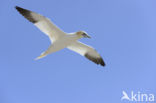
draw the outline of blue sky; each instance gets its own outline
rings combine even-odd
[[[123,90],[129,93],[132,91],[136,92],[140,91],[142,93],[152,93],[156,95],[156,85],[155,81],[156,77],[156,45],[156,1],[154,0],[63,0],[1,0],[0,5],[0,23],[1,27],[0,32],[0,45],[1,49],[0,58],[0,103],[122,103],[121,99]],[[56,25],[66,32],[74,32],[80,30],[84,30],[93,38],[89,39],[81,39],[80,41],[93,46],[101,54],[107,65],[104,67],[94,64],[83,57],[73,52],[66,49],[57,52],[37,61],[33,61],[42,52],[48,48],[50,44],[49,38],[41,32],[34,26],[19,14],[14,8],[16,5],[39,13],[50,18]]]

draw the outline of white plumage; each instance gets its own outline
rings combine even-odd
[[[26,9],[24,9],[20,7],[16,6],[16,8],[19,12],[20,13],[27,19],[31,22],[43,32],[50,38],[52,44],[51,44],[49,48],[38,57],[35,59],[39,59],[45,57],[47,55],[60,50],[64,48],[67,48],[80,54],[80,55],[84,56],[90,60],[96,63],[97,64],[102,64],[100,65],[105,66],[105,64],[103,60],[100,55],[96,52],[96,50],[91,47],[84,44],[78,41],[78,39],[85,37],[91,38],[83,31],[79,31],[74,33],[69,33],[71,34],[66,33],[61,30],[53,23],[47,18],[41,15]]]

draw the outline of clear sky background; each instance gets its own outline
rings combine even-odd
[[[156,0],[1,0],[0,3],[0,48],[0,103],[122,103],[121,99],[123,90],[129,93],[133,91],[137,93],[139,91],[142,93],[152,93],[156,95],[156,19]],[[40,31],[17,12],[14,8],[16,5],[39,13],[50,18],[56,25],[66,32],[75,32],[79,30],[84,30],[93,38],[89,39],[81,39],[80,41],[92,46],[101,54],[106,63],[106,67],[99,66],[91,62],[85,58],[67,49],[62,50],[37,61],[33,60],[49,47],[50,43],[49,38]]]

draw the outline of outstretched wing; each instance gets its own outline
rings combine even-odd
[[[17,11],[21,14],[27,19],[31,22],[43,32],[47,35],[48,35],[51,41],[51,42],[56,40],[62,36],[66,34],[55,25],[47,18],[41,15],[26,9],[24,9],[20,7],[16,6]]]
[[[71,45],[67,47],[67,48],[76,52],[83,56],[84,56],[90,60],[97,64],[99,64],[103,66],[105,66],[105,64],[102,58],[97,52],[96,50],[91,47],[84,44],[78,41],[71,44]]]

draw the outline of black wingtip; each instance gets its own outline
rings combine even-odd
[[[88,53],[87,52],[84,56],[95,63],[99,65],[104,66],[106,65],[102,58],[100,57],[94,57]]]
[[[38,20],[31,15],[32,11],[22,8],[18,6],[15,6],[16,10],[21,14],[27,19],[31,22],[34,23],[38,22]]]
[[[18,7],[19,6],[15,6],[16,10]]]
[[[16,10],[20,11],[22,9],[24,9],[18,6],[15,6]]]
[[[15,6],[16,10],[22,14],[23,15],[25,13],[29,13],[30,11],[25,9],[18,6]]]
[[[102,58],[100,58],[100,65],[104,67],[105,65],[106,67],[106,65]]]

